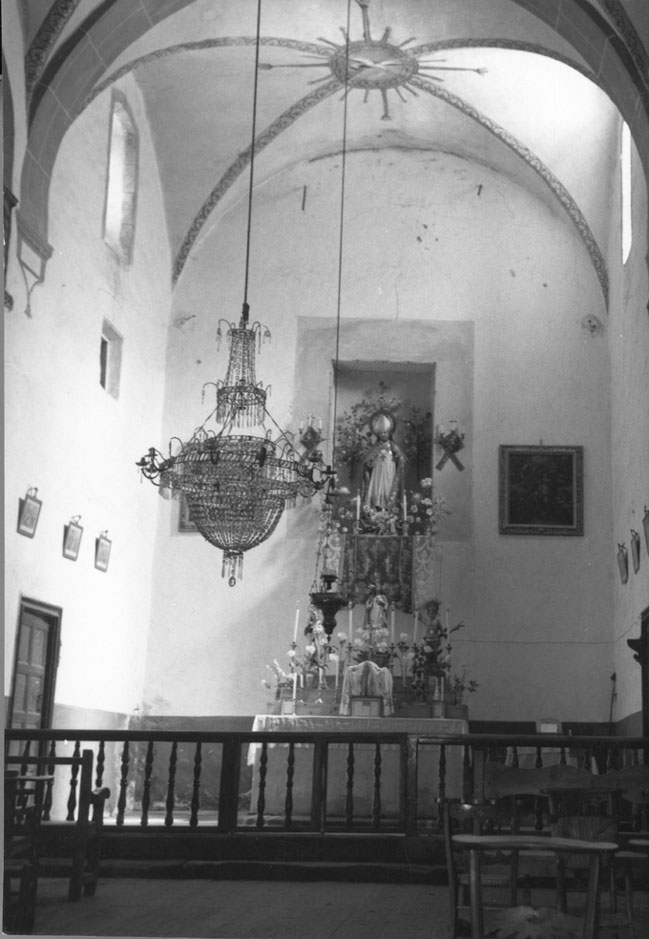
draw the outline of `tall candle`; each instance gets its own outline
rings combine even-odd
[[[353,638],[353,607],[351,601],[348,606],[348,617],[349,637],[349,641],[351,645]]]
[[[297,695],[297,674],[295,671],[293,674],[293,699],[295,702]]]
[[[356,499],[355,497],[356,509],[356,521],[358,522],[360,519],[360,494],[357,494]]]
[[[394,642],[395,638],[395,609],[393,603],[391,608],[390,625],[390,634],[391,642]]]
[[[417,639],[418,625],[418,611],[415,611],[414,616],[414,625],[413,640],[413,644],[416,643]]]
[[[297,637],[298,631],[300,610],[299,605],[299,600],[296,605],[296,610],[294,626],[293,642],[297,644]]]
[[[448,636],[449,628],[449,607],[447,604],[446,611],[446,630]]]
[[[404,522],[405,522],[407,515],[407,500],[405,492],[404,491],[403,498],[403,518]]]

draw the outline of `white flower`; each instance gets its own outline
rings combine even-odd
[[[287,653],[288,657],[292,659],[293,658],[296,656],[296,652],[294,649],[290,649]]]

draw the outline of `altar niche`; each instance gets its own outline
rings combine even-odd
[[[404,493],[418,489],[421,479],[432,477],[433,406],[435,390],[435,365],[426,363],[353,360],[339,362],[332,379],[336,387],[335,463],[339,485],[348,488],[360,507],[376,508],[378,503],[376,485],[372,490],[372,463],[376,466],[379,460],[371,459],[382,442],[393,451],[396,467],[392,498],[402,506]]]

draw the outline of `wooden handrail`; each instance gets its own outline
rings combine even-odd
[[[112,821],[117,829],[149,828],[154,822],[170,831],[181,821],[185,832],[211,827],[220,833],[269,831],[269,753],[276,763],[286,756],[279,782],[276,774],[273,783],[285,786],[280,808],[272,808],[274,831],[292,832],[361,831],[413,833],[421,829],[435,830],[436,810],[422,809],[422,752],[435,753],[435,779],[426,781],[428,803],[433,789],[438,797],[456,796],[471,800],[481,799],[484,791],[484,767],[488,762],[501,761],[507,748],[536,748],[542,763],[544,748],[585,752],[589,760],[597,753],[606,768],[624,763],[647,762],[649,742],[646,738],[555,734],[421,734],[344,730],[321,731],[157,730],[54,729],[5,731],[5,752],[20,747],[44,750],[64,740],[75,748],[92,743],[96,750],[97,787],[103,784],[105,774],[113,792]],[[334,819],[328,801],[340,773],[330,779],[331,748],[347,747],[345,778],[341,784],[346,795],[346,808]],[[308,815],[296,811],[298,747],[313,747],[309,770]],[[358,752],[366,752],[370,751],[369,786],[371,790],[369,811],[361,818],[357,809]],[[242,798],[251,797],[247,787],[253,758],[256,792],[246,825],[241,822]],[[399,749],[396,775],[388,771],[385,747]],[[395,797],[396,806],[388,818],[384,809],[389,786]]]

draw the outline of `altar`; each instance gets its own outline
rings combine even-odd
[[[455,735],[468,733],[468,722],[458,719],[407,718],[388,718],[300,715],[256,715],[251,729],[255,732],[300,733],[320,732],[331,733],[354,733],[365,732],[385,734],[403,733],[420,736],[446,734]],[[375,793],[375,742],[360,743],[354,742],[353,788],[354,812],[356,816],[371,816]],[[421,745],[418,755],[417,791],[417,813],[419,817],[432,818],[437,816],[436,801],[439,794],[439,767],[440,747],[435,745]],[[264,794],[265,814],[282,816],[285,811],[288,743],[268,745]],[[349,744],[333,742],[328,746],[326,808],[328,816],[345,815]],[[381,790],[381,815],[395,818],[399,813],[400,779],[400,748],[396,743],[381,744],[380,786]],[[294,746],[294,757],[292,798],[294,815],[307,815],[311,809],[313,777],[313,745],[301,743]],[[446,750],[445,791],[447,797],[461,797],[463,778],[463,746],[449,746]],[[253,767],[250,811],[256,813],[259,794],[259,766],[260,744],[251,744],[247,760]]]

